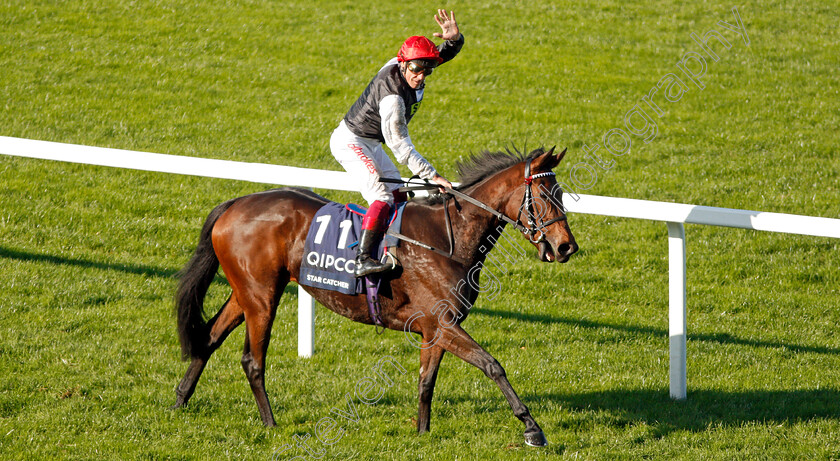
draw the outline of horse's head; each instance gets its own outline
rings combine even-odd
[[[499,219],[521,231],[539,251],[539,257],[543,262],[566,261],[579,249],[568,225],[562,199],[562,191],[552,171],[564,157],[566,150],[558,154],[554,154],[554,148],[548,151],[540,148],[525,156],[518,151],[486,152],[457,163],[462,190],[470,192],[478,201],[477,205],[494,214]]]
[[[517,200],[512,200],[508,207],[509,217],[518,216],[517,221],[523,226],[520,230],[538,250],[540,260],[547,262],[557,261],[564,263],[578,250],[578,246],[569,227],[563,202],[562,191],[552,170],[558,165],[565,155],[566,150],[556,155],[553,148],[547,152],[542,149],[535,151],[523,161],[522,167],[516,169],[520,175],[520,181],[524,183],[521,196],[518,192],[512,197],[521,197],[518,208],[511,214],[510,206],[517,206]]]

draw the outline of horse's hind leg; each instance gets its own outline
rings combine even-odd
[[[237,301],[231,296],[219,312],[208,323],[209,335],[208,342],[199,357],[193,357],[183,378],[176,389],[176,402],[172,409],[178,408],[186,404],[192,396],[193,392],[210,356],[222,343],[232,331],[244,321],[243,310]]]
[[[442,333],[441,341],[436,342],[448,351],[483,371],[490,379],[494,380],[508,401],[516,417],[524,423],[526,427],[524,435],[526,445],[542,447],[548,444],[543,432],[530,413],[527,407],[523,404],[507,379],[505,371],[496,359],[485,350],[458,325],[448,328],[439,327],[438,331]]]
[[[250,385],[253,394],[255,398],[262,421],[265,426],[272,427],[277,426],[275,422],[265,387],[265,349],[267,349],[268,337],[268,332],[263,329],[263,327],[258,327],[253,337],[250,328],[246,334],[244,351],[241,361],[242,366]],[[260,337],[262,335],[265,339],[266,348],[264,348],[261,341],[251,339]]]
[[[246,333],[245,344],[241,363],[256,401],[261,418],[265,426],[272,427],[276,425],[268,398],[265,386],[265,367],[266,355],[270,340],[271,330],[280,296],[285,286],[288,282],[288,278],[282,279],[274,289],[277,295],[269,294],[262,295],[260,300],[253,298],[245,309]]]
[[[419,390],[419,406],[417,424],[418,433],[423,433],[429,431],[430,427],[430,421],[431,403],[439,366],[445,350],[438,346],[421,349],[420,355]]]

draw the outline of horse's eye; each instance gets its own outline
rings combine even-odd
[[[566,213],[566,209],[561,200],[562,196],[562,191],[559,198],[553,195],[546,194],[545,192],[541,192],[540,197],[545,201],[553,203],[558,204],[561,212],[565,214]]]

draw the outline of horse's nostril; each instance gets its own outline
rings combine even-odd
[[[558,251],[559,255],[566,256],[570,256],[578,251],[578,247],[576,243],[564,243],[558,246]]]

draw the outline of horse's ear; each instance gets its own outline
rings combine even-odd
[[[564,150],[558,154],[555,155],[558,164],[564,157],[567,151],[567,148],[564,148]],[[554,148],[552,148],[552,153],[554,150]]]
[[[557,166],[564,156],[567,149],[560,153],[555,155],[554,153],[556,145],[549,150],[541,155],[536,159],[536,164],[541,170],[546,171],[551,170]]]

